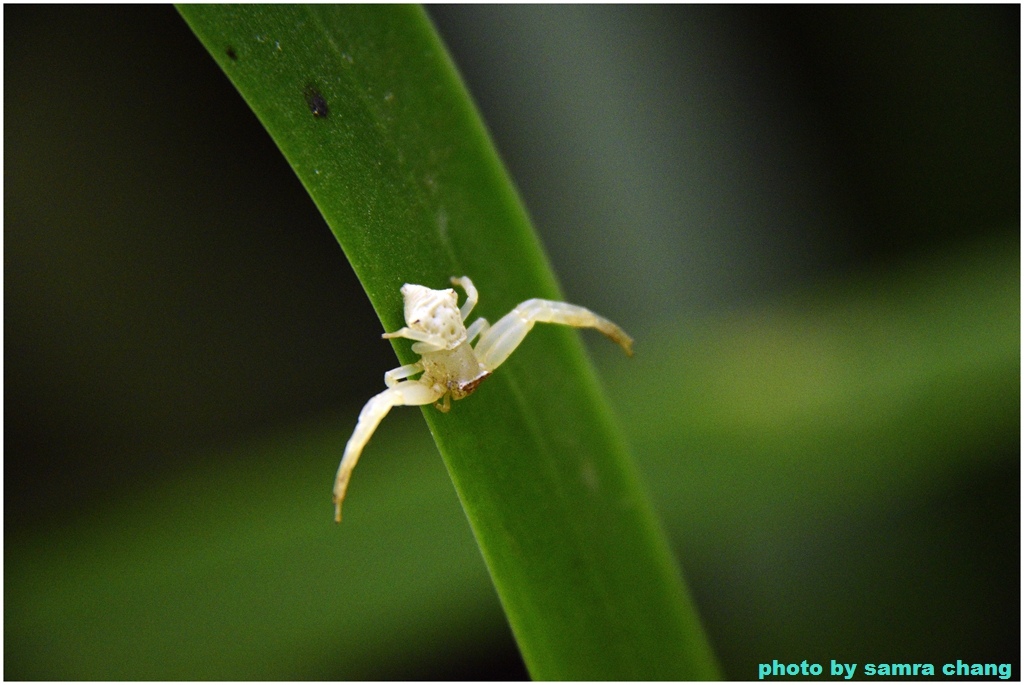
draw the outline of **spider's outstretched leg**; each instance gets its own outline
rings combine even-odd
[[[538,299],[530,299],[520,304],[483,333],[474,349],[477,358],[489,370],[493,371],[515,350],[536,323],[555,323],[581,328],[586,327],[595,328],[621,346],[631,356],[633,339],[614,323],[583,307],[561,302]]]
[[[414,381],[406,381],[397,383],[370,399],[360,413],[357,425],[347,444],[336,478],[334,487],[335,521],[341,523],[341,506],[345,496],[351,474],[363,450],[376,428],[392,407],[404,405],[426,405],[438,401],[442,394],[428,385]]]

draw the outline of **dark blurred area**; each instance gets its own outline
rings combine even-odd
[[[885,264],[978,237],[978,231],[1015,227],[1019,211],[1019,14],[1014,7],[675,7],[671,6],[525,7],[431,7],[435,19],[523,195],[559,274],[572,274],[579,288],[653,317],[725,307],[814,282],[824,274]]]
[[[711,6],[429,6],[428,7],[518,187],[567,295],[642,333],[668,321],[710,316],[810,288],[825,277],[883,270],[920,255],[953,253],[988,238],[1020,246],[1020,6],[715,7]],[[362,405],[396,360],[379,338],[381,326],[333,236],[266,132],[171,6],[7,6],[5,20],[4,322],[5,326],[5,544],[44,535],[70,517],[197,466],[202,450]],[[943,511],[923,517],[957,529],[979,515],[979,530],[1019,515],[1019,466],[975,482]],[[381,665],[387,677],[477,679],[526,677],[510,636],[502,632],[479,653],[397,674]],[[1003,566],[1016,619],[997,655],[1019,640],[1019,524],[1017,530],[979,547]],[[973,506],[994,494],[1018,499],[986,517]],[[716,579],[698,574],[694,592],[704,605],[713,601]],[[878,526],[925,526],[908,512],[906,520],[878,521]],[[725,646],[723,661],[743,662],[736,645]]]
[[[189,469],[179,458],[196,446],[224,441],[349,402],[374,391],[393,354],[375,333],[380,325],[330,231],[262,127],[172,7],[15,7],[6,8],[5,353],[6,533],[55,522],[141,479],[158,479],[170,469]],[[367,358],[357,360],[338,352],[354,342],[367,350]]]

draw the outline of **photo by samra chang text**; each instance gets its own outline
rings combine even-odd
[[[936,666],[930,663],[866,663],[862,665],[830,660],[828,677],[841,677],[848,680],[857,677],[874,677],[889,678],[912,677],[962,678],[971,677],[993,677],[1006,680],[1012,677],[1012,663],[971,663],[958,660]],[[770,663],[758,663],[758,679],[790,677],[818,677],[826,675],[822,664],[805,660],[798,663],[786,663],[774,660]]]

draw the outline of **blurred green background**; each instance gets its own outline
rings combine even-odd
[[[617,320],[637,338],[637,356],[628,362],[589,336],[593,358],[670,536],[728,678],[753,679],[760,661],[979,662],[1020,663],[1020,7],[434,7],[429,8],[532,214],[567,297]],[[5,452],[5,679],[172,679],[521,678],[525,673],[475,544],[419,411],[395,411],[368,448],[341,527],[331,523],[330,483],[356,414],[396,362],[375,315],[331,234],[267,135],[172,7],[5,7]]]

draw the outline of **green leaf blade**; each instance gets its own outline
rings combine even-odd
[[[386,6],[202,6],[181,6],[180,11],[271,134],[320,209],[360,279],[387,330],[402,326],[401,285],[407,281],[441,289],[451,276],[469,275],[480,289],[481,301],[474,313],[494,321],[527,297],[562,298],[527,216],[454,69],[424,13],[419,8]],[[429,408],[423,410],[463,505],[531,674],[537,679],[691,679],[716,677],[717,669],[697,617],[576,332],[540,326],[494,376],[446,415]],[[405,340],[394,344],[402,364],[416,360]],[[349,500],[346,525],[358,525],[354,501]],[[325,478],[325,516],[329,499],[329,474]],[[372,441],[364,458],[377,458]],[[358,490],[358,468],[351,491]]]

